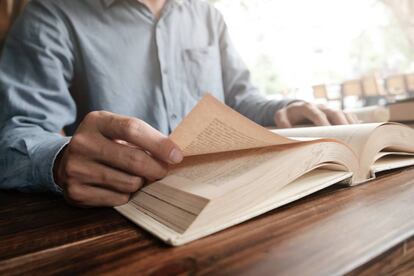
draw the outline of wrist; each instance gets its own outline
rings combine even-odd
[[[53,179],[56,185],[58,185],[59,187],[63,187],[61,186],[62,180],[61,165],[64,154],[65,150],[66,152],[67,145],[65,145],[59,152],[54,161],[52,172],[53,172]]]

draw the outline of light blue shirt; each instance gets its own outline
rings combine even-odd
[[[0,61],[0,188],[27,191],[60,191],[54,182],[52,170],[55,157],[68,142],[79,124],[87,113],[98,109],[139,118],[165,134],[170,133],[193,107],[204,93],[208,91],[242,114],[262,125],[274,125],[273,118],[275,112],[290,101],[270,101],[263,97],[251,83],[250,74],[231,43],[226,25],[220,13],[208,4],[197,0],[172,0],[168,1],[159,20],[155,19],[147,7],[135,0],[34,0],[29,3],[23,14],[14,25],[5,44]],[[63,129],[68,136],[64,137],[58,133]]]

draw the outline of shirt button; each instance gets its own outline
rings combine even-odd
[[[168,73],[168,69],[164,68],[162,71],[164,75],[167,75]]]
[[[177,120],[177,115],[176,114],[172,114],[171,117],[171,119],[175,120],[176,118]]]

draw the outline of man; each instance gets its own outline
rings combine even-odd
[[[306,119],[318,125],[345,124],[351,122],[343,113],[301,102],[265,100],[250,82],[249,72],[231,44],[226,26],[219,12],[204,2],[193,0],[32,0],[9,34],[0,62],[0,163],[0,187],[4,189],[18,189],[24,191],[60,191],[70,203],[82,206],[111,206],[124,204],[143,184],[144,179],[155,180],[167,175],[167,164],[178,164],[183,158],[180,150],[166,135],[172,131],[197,102],[205,91],[210,91],[219,99],[246,116],[263,125],[276,124],[280,127],[289,127]],[[59,134],[64,127],[67,137]]]

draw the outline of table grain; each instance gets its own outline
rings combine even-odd
[[[377,180],[355,187],[334,186],[246,222],[192,243],[176,248],[164,244],[154,237],[130,222],[111,208],[83,209],[70,206],[60,197],[43,194],[26,194],[8,191],[0,191],[0,275],[16,275],[20,274],[41,275],[56,274],[83,275],[112,274],[129,275],[333,275],[341,274],[360,275],[409,275],[414,273],[414,169],[403,169],[380,176]]]

